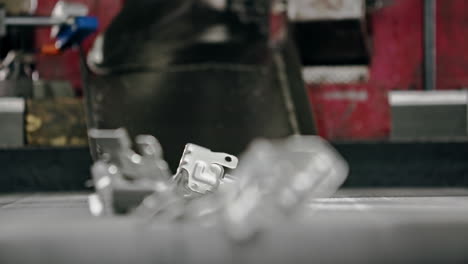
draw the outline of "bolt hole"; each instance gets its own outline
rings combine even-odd
[[[232,160],[232,158],[228,156],[226,158],[225,156],[225,160],[228,162],[231,162]]]

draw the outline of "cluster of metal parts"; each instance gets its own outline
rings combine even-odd
[[[327,197],[335,193],[348,175],[348,166],[336,151],[321,138],[312,136],[294,136],[280,141],[258,140],[254,141],[243,155],[238,167],[238,159],[231,154],[213,152],[208,149],[192,144],[187,144],[176,172],[173,176],[162,156],[162,149],[157,139],[151,136],[137,136],[136,141],[138,153],[131,149],[131,142],[125,129],[116,130],[93,130],[89,132],[90,138],[99,150],[99,158],[92,167],[92,174],[96,193],[89,197],[90,210],[95,216],[130,215],[141,217],[149,217],[157,221],[200,221],[204,223],[222,223],[230,237],[236,240],[248,239],[268,225],[270,220],[289,216],[299,211],[308,200],[315,198]]]

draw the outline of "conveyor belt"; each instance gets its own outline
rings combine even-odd
[[[304,213],[292,221],[277,220],[256,240],[244,245],[235,244],[227,238],[221,226],[207,227],[179,223],[171,225],[163,223],[151,223],[132,218],[92,219],[87,210],[86,194],[12,195],[0,197],[0,263],[234,263],[379,263],[383,262],[402,263],[467,263],[468,256],[468,190],[458,189],[435,190],[425,189],[343,190],[333,198],[316,200],[310,203]]]

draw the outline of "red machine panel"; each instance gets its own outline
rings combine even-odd
[[[437,5],[437,54],[437,85],[438,89],[464,89],[468,88],[468,1],[462,0],[438,0]]]
[[[372,60],[370,67],[370,78],[368,82],[356,85],[309,85],[309,92],[318,124],[320,135],[330,139],[382,139],[388,137],[390,129],[390,115],[387,100],[387,94],[389,90],[422,90],[423,68],[423,17],[423,0],[394,0],[392,4],[374,13],[371,17],[369,22],[371,27],[373,47]],[[462,0],[437,0],[436,38],[437,60],[437,89],[464,89],[468,87],[468,1]],[[361,93],[358,97],[354,92]],[[362,93],[366,94],[365,98]]]
[[[423,60],[422,45],[422,0],[395,0],[393,4],[374,13],[370,18],[370,23],[373,47],[369,82],[358,84],[335,85],[327,84],[315,85],[309,84],[308,87],[320,135],[330,139],[382,139],[388,137],[390,130],[390,113],[387,98],[387,92],[392,89],[422,89],[422,64]]]

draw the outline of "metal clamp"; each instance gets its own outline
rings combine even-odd
[[[224,176],[224,168],[235,169],[238,164],[238,158],[230,154],[213,152],[208,149],[192,144],[187,144],[180,162],[178,170],[176,174],[176,178],[181,177],[187,179],[187,188],[196,193],[205,194],[214,190],[218,187],[220,182]]]

